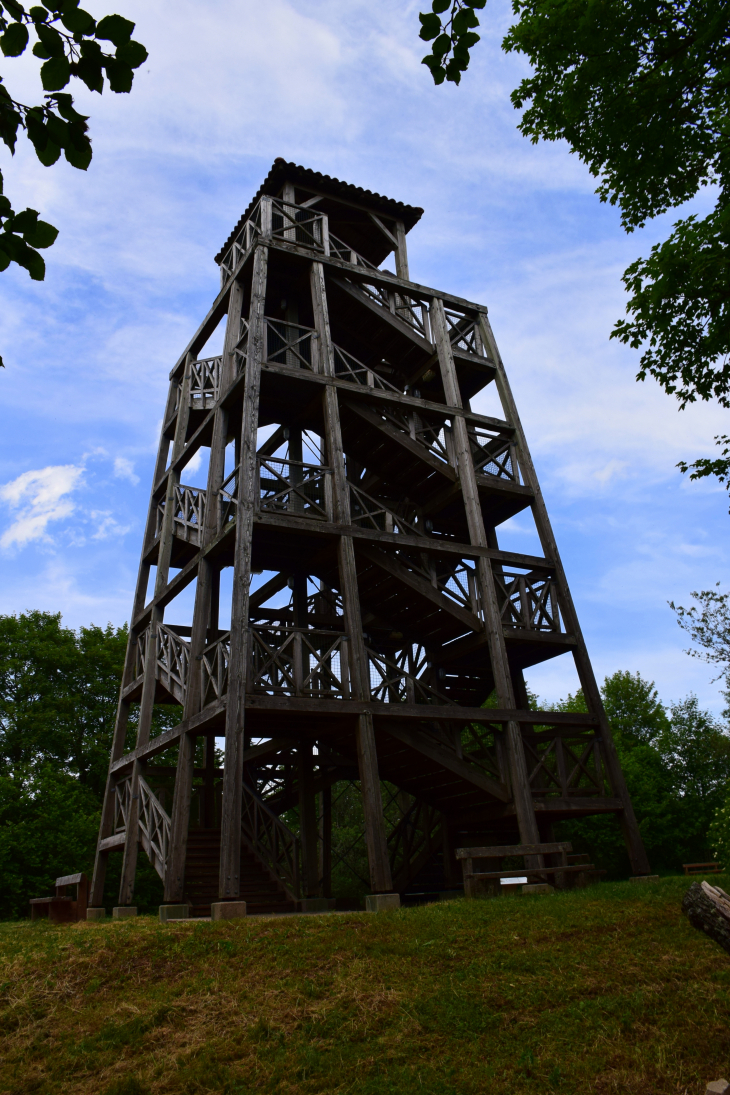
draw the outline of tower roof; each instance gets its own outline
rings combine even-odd
[[[401,220],[407,232],[417,223],[424,211],[421,207],[415,207],[285,160],[281,157],[277,157],[264,181],[235,226],[214,260],[219,263],[232,243],[239,230],[250,216],[260,198],[265,195],[277,196],[287,181],[334,198],[339,198],[390,218]]]

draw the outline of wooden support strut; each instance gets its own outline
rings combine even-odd
[[[360,713],[357,718],[357,754],[364,814],[371,887],[375,893],[392,891],[392,880],[383,814],[373,720],[371,713]],[[338,563],[349,651],[352,687],[355,698],[363,700],[369,698],[369,670],[363,637],[354,548],[352,536],[342,535],[338,542]],[[323,395],[326,443],[329,462],[333,470],[333,491],[336,522],[350,524],[349,491],[346,479],[337,390],[328,384]],[[334,376],[334,357],[331,339],[323,265],[315,261],[311,268],[311,285],[315,324],[319,339],[322,371],[328,376]]]
[[[566,628],[575,638],[573,654],[580,683],[585,696],[589,712],[599,719],[604,758],[614,794],[623,802],[623,811],[620,820],[632,868],[636,875],[650,874],[650,866],[618,757],[608,721],[582,633],[544,501],[516,406],[497,345],[487,316],[482,312],[479,317],[479,325],[482,338],[497,366],[496,382],[505,417],[515,430],[519,460],[524,480],[532,488],[533,496],[532,509],[536,527],[544,553],[554,566],[554,575]]]
[[[501,619],[490,560],[479,557],[476,566],[493,675],[500,706],[507,708],[516,707]],[[521,838],[524,843],[539,843],[539,833],[529,785],[524,750],[518,723],[509,721],[505,733],[510,767],[511,787]],[[462,492],[471,542],[480,546],[488,546],[466,421],[460,416],[454,416],[453,423],[454,438]],[[447,404],[462,407],[462,402],[443,302],[440,298],[434,298],[431,308],[431,321],[437,350]]]
[[[265,356],[265,334],[264,311],[267,277],[268,251],[266,245],[258,245],[254,254],[246,363],[246,376],[242,410],[236,535],[231,618],[229,674],[221,827],[221,852],[219,878],[219,895],[221,900],[238,899],[240,888],[240,865],[246,672],[250,655],[249,594],[251,575],[251,545],[256,494],[256,451],[260,390],[261,364]]]

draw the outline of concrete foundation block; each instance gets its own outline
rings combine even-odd
[[[129,906],[125,906],[121,907],[114,907],[112,913],[113,919],[125,919],[137,916],[137,907]]]
[[[334,903],[331,899],[315,897],[313,898],[304,898],[299,901],[299,911],[306,913],[323,913],[328,912],[334,907]]]
[[[170,920],[177,920],[189,918],[189,906],[186,902],[181,904],[164,904],[159,906],[159,920],[164,923]]]
[[[378,912],[401,908],[400,895],[397,893],[389,893],[387,894],[374,894],[366,896],[366,912]]]
[[[730,1083],[723,1078],[707,1084],[705,1095],[730,1095]]]
[[[554,887],[547,883],[526,883],[528,884],[523,884],[521,888],[522,894],[546,895],[554,893]]]
[[[98,907],[87,908],[86,917],[87,921],[95,921],[104,920],[106,917],[106,909]]]
[[[211,904],[211,921],[217,921],[242,918],[247,917],[247,901],[239,900],[217,902]]]
[[[631,876],[629,879],[630,882],[638,883],[659,882],[661,877],[658,875],[644,875],[642,876]]]

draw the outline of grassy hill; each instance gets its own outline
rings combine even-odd
[[[153,919],[64,926],[18,922],[0,924],[0,1091],[20,1095],[147,1095],[352,1093],[358,1095],[450,1095],[539,1093],[704,1093],[706,1083],[730,1072],[730,957],[689,926],[679,908],[687,881],[670,877],[650,886],[608,882],[581,892],[472,902],[458,901],[374,916],[354,913],[315,917],[161,925]]]

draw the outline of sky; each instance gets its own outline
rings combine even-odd
[[[17,208],[28,204],[61,230],[42,284],[14,266],[0,276],[0,404],[0,612],[60,611],[67,626],[122,624],[129,617],[168,375],[219,289],[215,255],[277,156],[426,209],[408,239],[411,278],[487,305],[525,428],[597,677],[626,669],[653,680],[666,704],[693,692],[716,713],[724,707],[711,667],[691,657],[668,601],[689,606],[692,593],[727,581],[728,494],[715,482],[691,483],[676,470],[677,461],[713,454],[713,436],[728,431],[725,412],[710,404],[683,410],[652,381],[635,383],[639,354],[608,339],[614,323],[625,314],[622,270],[670,232],[676,210],[627,237],[615,209],[598,202],[592,177],[564,143],[534,145],[520,135],[509,94],[529,69],[524,61],[499,49],[511,15],[506,0],[491,0],[481,16],[483,34],[461,86],[434,86],[422,59],[417,3],[367,0],[168,1],[121,0],[113,8],[93,1],[85,5],[97,18],[114,10],[137,22],[134,34],[150,51],[129,95],[96,95],[77,87],[77,109],[89,115],[94,155],[86,174],[64,163],[44,169],[23,140],[14,158],[0,149],[6,192]],[[555,701],[577,686],[569,657],[532,669],[527,682],[545,700]],[[14,97],[28,103],[40,99],[36,61],[5,59],[2,76]],[[522,515],[504,527],[499,542],[513,551],[536,552],[534,530]],[[707,193],[690,208],[701,212],[713,197]],[[473,409],[491,410],[486,395]]]

